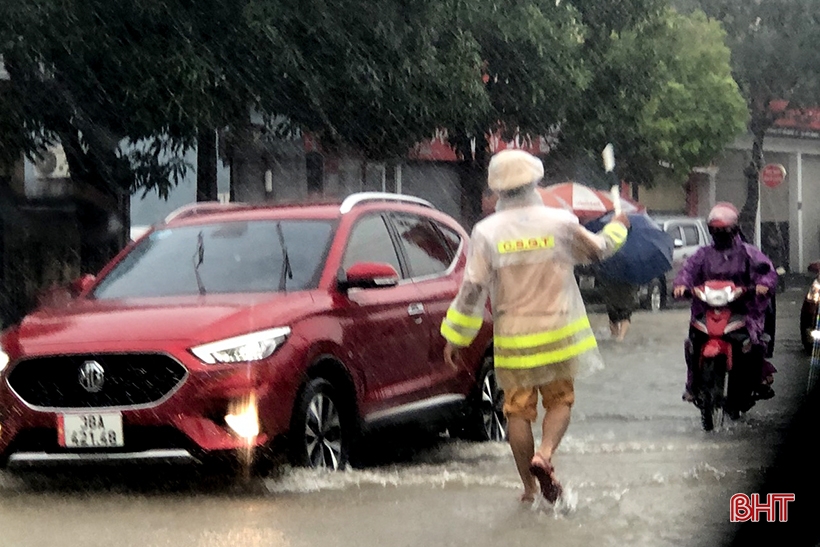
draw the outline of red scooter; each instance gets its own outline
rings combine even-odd
[[[700,408],[703,429],[709,431],[722,423],[725,410],[733,419],[738,416],[740,410],[748,410],[754,403],[752,391],[754,386],[743,366],[743,354],[751,349],[749,338],[745,330],[746,319],[744,315],[733,313],[729,305],[739,300],[748,290],[729,281],[708,281],[702,285],[694,288],[691,294],[709,306],[707,311],[691,320],[693,329],[698,332],[698,354],[691,354],[688,358],[696,360],[695,375],[693,384],[694,404]]]

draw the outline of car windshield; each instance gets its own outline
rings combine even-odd
[[[333,230],[333,223],[327,221],[290,220],[286,221],[245,221],[171,228],[155,231],[138,243],[135,247],[101,282],[92,295],[98,299],[175,296],[220,293],[277,292],[283,290],[302,290],[315,287]]]

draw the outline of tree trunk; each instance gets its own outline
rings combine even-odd
[[[218,197],[217,178],[217,138],[215,129],[206,129],[199,130],[197,140],[197,188],[196,199],[198,202],[207,201],[217,201]]]
[[[84,150],[76,130],[61,133],[60,140],[65,150],[75,196],[77,226],[80,234],[80,265],[82,273],[96,273],[124,247],[130,237],[130,181],[126,178],[128,171],[117,156],[115,151],[101,147]]]
[[[746,200],[740,212],[739,224],[745,238],[750,242],[755,242],[756,219],[759,200],[759,176],[764,163],[763,151],[763,147],[766,129],[764,125],[757,123],[753,133],[754,139],[751,154],[751,161],[744,170],[747,188],[747,195]]]
[[[774,124],[774,116],[769,107],[771,99],[766,93],[753,92],[751,103],[751,113],[750,130],[753,136],[753,142],[750,161],[743,172],[747,187],[747,195],[746,200],[740,212],[739,224],[745,238],[752,244],[755,240],[756,219],[759,202],[759,176],[764,164],[763,148],[766,131]]]
[[[230,143],[228,144],[231,175],[231,201],[251,203],[264,203],[267,197],[264,181],[265,169],[262,152],[254,137],[254,131],[249,118],[238,120],[231,125]]]

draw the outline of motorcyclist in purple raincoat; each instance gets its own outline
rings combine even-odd
[[[754,389],[756,399],[768,399],[774,394],[769,385],[774,368],[765,359],[766,352],[770,337],[765,331],[766,314],[769,307],[769,296],[776,291],[778,276],[769,258],[755,247],[742,241],[739,232],[737,209],[731,203],[719,203],[711,210],[707,222],[714,244],[702,248],[690,257],[674,281],[674,296],[680,298],[685,292],[709,280],[727,280],[744,287],[755,286],[755,294],[740,300],[737,305],[741,307],[738,311],[745,315],[750,344],[745,348],[738,348],[744,356],[749,372],[749,382],[760,382]],[[686,345],[687,379],[683,399],[690,402],[694,400],[692,385],[696,363],[694,356],[699,354],[699,336],[692,328]],[[702,301],[692,299],[692,318],[706,312],[707,306]],[[745,411],[749,408],[741,408],[736,410]],[[749,407],[755,402],[751,401]]]

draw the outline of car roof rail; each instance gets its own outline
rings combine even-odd
[[[390,201],[402,203],[409,203],[423,206],[435,209],[434,205],[428,201],[417,197],[407,195],[384,192],[359,192],[351,195],[344,199],[340,207],[340,213],[345,214],[351,211],[355,206],[366,202],[377,201]]]
[[[178,208],[165,217],[163,221],[166,224],[172,221],[199,215],[220,212],[230,208],[248,207],[246,203],[231,202],[227,203],[212,201],[208,202],[199,202],[187,204]]]

